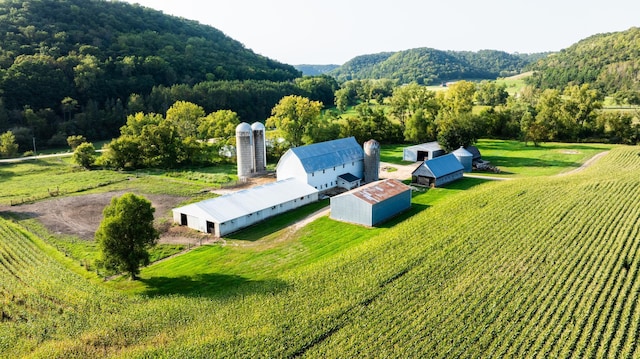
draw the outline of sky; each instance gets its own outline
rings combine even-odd
[[[505,51],[511,53],[532,53],[562,50],[587,37],[600,33],[621,31],[640,26],[640,1],[634,0],[390,0],[175,0],[123,0],[212,26],[259,54],[287,64],[342,64],[359,55],[426,47],[442,50],[473,51],[488,49]]]

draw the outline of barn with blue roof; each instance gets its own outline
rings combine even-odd
[[[464,168],[454,154],[448,154],[425,161],[412,173],[412,182],[421,185],[438,187],[454,181],[463,178]]]
[[[276,170],[278,182],[289,178],[295,178],[306,183],[320,191],[324,191],[336,187],[342,187],[346,183],[350,184],[346,189],[357,187],[364,174],[364,150],[357,142],[354,137],[345,138],[292,148],[286,151],[279,161]]]

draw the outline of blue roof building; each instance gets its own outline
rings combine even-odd
[[[296,178],[322,191],[339,186],[339,177],[348,174],[359,179],[363,179],[364,163],[364,150],[357,142],[354,137],[345,138],[292,148],[286,151],[279,161],[276,170],[278,181],[290,178]]]
[[[412,182],[421,185],[436,187],[441,186],[459,179],[463,177],[464,168],[457,158],[452,154],[448,154],[426,161],[415,170],[412,174]]]

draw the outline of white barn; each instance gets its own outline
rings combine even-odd
[[[319,200],[318,199],[318,190],[301,181],[291,178],[286,180],[275,182],[210,199],[173,209],[173,216],[174,222],[202,232],[213,234],[220,237],[257,223],[271,217]]]
[[[387,179],[368,184],[331,198],[331,209],[330,218],[341,221],[369,226],[374,226],[410,208],[412,195],[410,187],[395,179]]]
[[[339,179],[340,175],[350,174],[354,177],[347,176],[354,184],[353,177],[362,179],[364,172],[364,150],[357,142],[354,137],[345,138],[292,148],[286,151],[279,161],[276,169],[278,181],[290,178],[295,178],[308,184],[318,190],[322,191],[337,187],[344,182]]]

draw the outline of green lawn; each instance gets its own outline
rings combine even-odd
[[[537,147],[530,143],[526,146],[523,142],[517,141],[491,140],[479,140],[476,145],[482,154],[482,158],[489,161],[500,169],[501,173],[496,175],[492,173],[487,175],[503,177],[530,177],[556,175],[579,167],[590,158],[598,153],[610,150],[617,146],[604,144],[549,143],[543,143]]]

